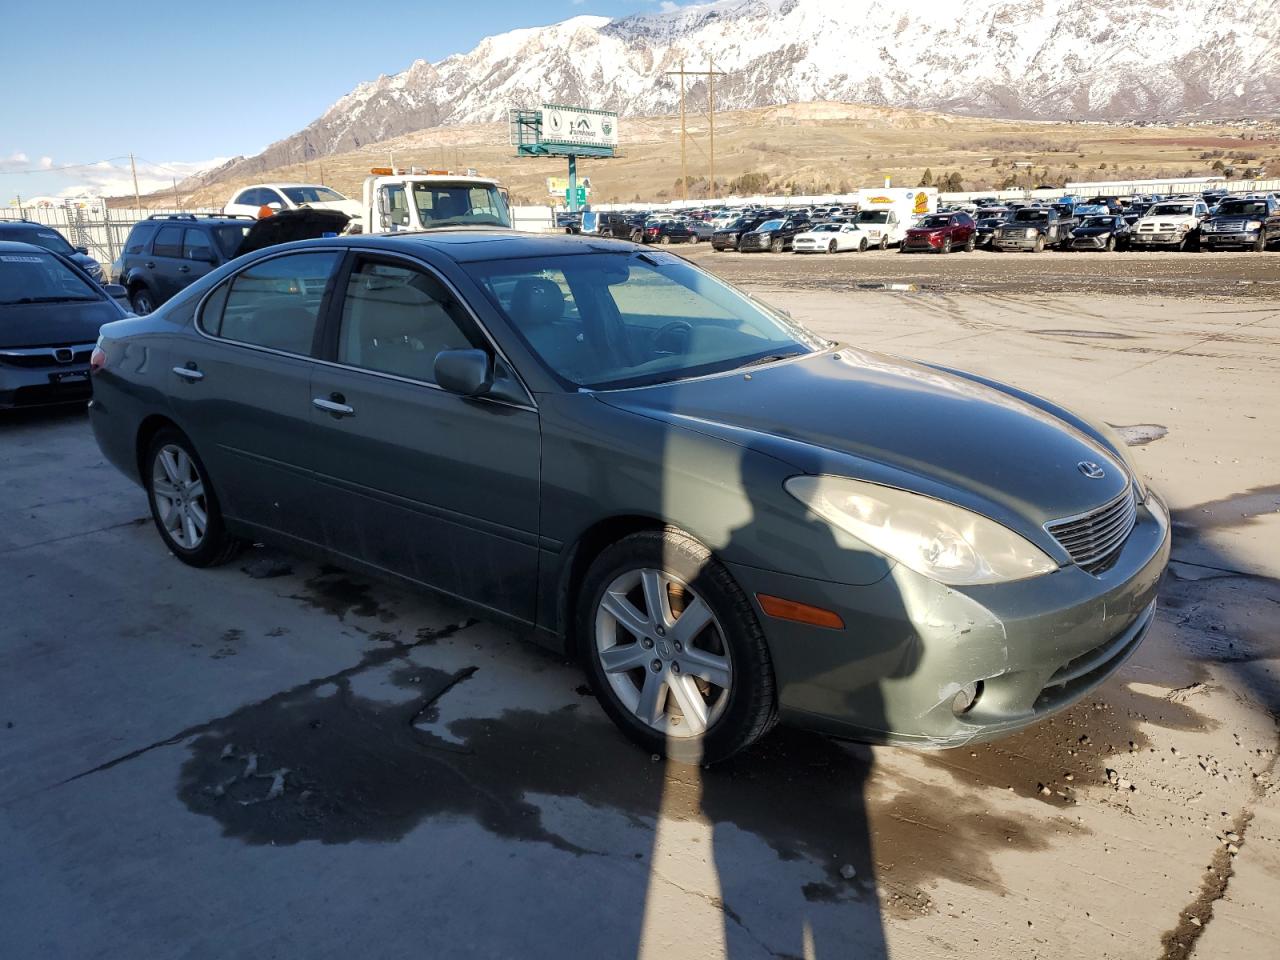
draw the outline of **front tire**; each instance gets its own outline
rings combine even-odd
[[[860,253],[865,253],[868,248],[868,242],[866,237],[862,237],[859,242],[858,251]]]
[[[581,589],[576,621],[579,646],[591,684],[604,710],[627,736],[649,752],[691,762],[713,762],[727,758],[751,745],[770,729],[777,720],[776,688],[768,648],[751,603],[726,569],[704,546],[682,533],[670,529],[633,534],[604,550],[591,566]]]
[[[129,299],[133,312],[140,316],[144,316],[153,312],[155,308],[154,298],[150,290],[145,285],[138,285],[131,293]]]
[[[669,235],[664,234],[660,237],[659,241],[660,245],[670,245],[671,239]]]
[[[1044,252],[1046,245],[1045,237],[1041,235],[1036,238],[1033,249],[1034,253],[1039,254]]]
[[[179,560],[194,567],[211,567],[227,563],[243,549],[244,542],[228,534],[221,514],[220,505],[206,469],[189,440],[177,429],[162,429],[152,438],[145,457],[143,474],[154,523],[164,543]]]
[[[837,241],[833,240],[828,243],[827,252],[829,254],[833,254],[837,253],[838,249]]]
[[[949,236],[944,239],[940,252],[940,254],[950,254],[952,251],[952,241]]]
[[[779,238],[772,241],[770,245],[770,251],[775,254],[782,253],[784,249],[784,244],[783,240]]]

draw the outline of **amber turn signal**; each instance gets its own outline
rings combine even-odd
[[[800,602],[763,594],[757,594],[757,599],[763,611],[771,617],[833,629],[843,629],[845,625],[841,617],[835,612]]]

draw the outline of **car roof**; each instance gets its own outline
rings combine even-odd
[[[0,240],[0,253],[29,253],[33,252],[52,255],[56,257],[56,253],[38,245],[17,241],[10,241]]]
[[[24,220],[20,220],[0,219],[0,230],[16,228],[20,228],[28,230],[34,228],[40,228],[56,232],[60,232],[57,227],[44,224],[36,221]]]
[[[372,235],[357,234],[339,238],[353,247],[396,250],[410,254],[418,253],[425,247],[460,263],[580,254],[593,252],[625,253],[641,249],[631,242],[594,236],[559,233],[524,233],[512,230],[471,228],[462,230],[440,230],[411,233]],[[300,241],[307,245],[314,241]]]
[[[287,187],[320,187],[324,186],[323,184],[300,182],[266,182],[251,184],[245,186],[238,189],[237,192],[241,192],[248,189],[266,187],[272,188]]]

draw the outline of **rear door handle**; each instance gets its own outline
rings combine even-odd
[[[178,272],[183,273],[189,273],[191,269],[189,265],[185,265],[178,266]]]
[[[193,382],[202,380],[205,376],[203,372],[196,368],[193,363],[186,366],[173,367],[173,372],[180,377]]]
[[[151,269],[155,268],[156,264],[152,261],[145,261],[144,264],[145,267]]]
[[[333,394],[331,399],[318,397],[313,399],[313,406],[320,410],[327,412],[337,418],[355,415],[355,411],[353,407],[345,403],[341,394]]]

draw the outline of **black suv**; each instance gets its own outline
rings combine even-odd
[[[810,228],[812,223],[808,216],[799,213],[786,217],[774,217],[760,224],[750,231],[740,235],[738,246],[739,252],[764,251],[779,253],[792,249],[794,236]]]
[[[1264,251],[1268,245],[1280,243],[1280,200],[1270,196],[1254,198],[1233,198],[1223,199],[1212,216],[1202,224],[1200,232],[1201,245],[1210,249],[1220,249],[1230,247],[1248,248],[1258,252]]]
[[[239,255],[279,243],[339,233],[351,218],[339,211],[302,208],[276,213],[258,220],[248,216],[180,214],[155,215],[134,225],[126,241],[124,251],[112,266],[112,275],[127,291],[133,310],[140,315],[148,314],[191,283]]]
[[[644,242],[645,227],[643,218],[635,214],[610,212],[589,214],[583,219],[583,231],[601,236],[634,241],[640,243]]]
[[[104,282],[104,274],[101,264],[89,255],[86,247],[72,245],[61,232],[50,226],[26,219],[12,220],[0,220],[0,241],[28,243],[52,251],[70,260],[87,273],[94,280],[100,284]]]

